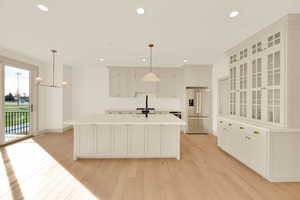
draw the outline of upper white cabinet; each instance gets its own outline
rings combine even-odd
[[[133,97],[135,94],[134,85],[134,75],[135,75],[133,70],[129,68],[114,68],[109,70],[109,82],[110,80],[109,89],[109,93],[111,97]]]
[[[298,86],[299,84],[300,70],[299,66],[300,60],[300,56],[296,54],[300,53],[300,14],[291,14],[274,23],[238,45],[227,52],[229,60],[230,80],[230,101],[229,112],[231,116],[238,118],[244,118],[269,124],[276,125],[283,127],[293,128],[300,127],[300,104],[295,102],[300,102],[300,95]]]
[[[159,75],[160,79],[160,82],[157,83],[156,93],[157,97],[174,97],[174,98],[179,96],[180,89],[180,83],[183,83],[180,81],[182,74],[179,72],[182,70],[172,69],[174,70],[164,69],[160,69],[156,70]]]
[[[149,72],[149,68],[143,67],[109,67],[109,93],[111,97],[133,97],[139,94],[155,94],[159,97],[164,98],[175,98],[180,96],[181,87],[183,83],[182,76],[183,76],[182,69],[176,68],[154,68],[154,72],[160,77],[161,81],[157,83],[146,82],[142,81],[143,76]]]
[[[135,93],[147,93],[147,94],[151,93],[151,94],[155,93],[156,87],[156,83],[149,82],[145,82],[141,79],[148,73],[149,73],[149,68],[135,68],[133,69],[135,72],[135,80],[134,78],[135,84]]]

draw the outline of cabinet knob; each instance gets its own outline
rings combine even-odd
[[[232,126],[231,122],[230,124],[229,122],[228,126]]]
[[[240,130],[244,130],[244,127],[240,127]]]
[[[220,123],[223,123],[223,121],[220,121]]]
[[[252,133],[256,134],[260,134],[260,132],[259,131],[255,131]]]

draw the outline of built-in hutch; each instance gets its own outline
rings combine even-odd
[[[291,14],[286,16],[252,36],[235,47],[226,52],[229,59],[229,111],[228,116],[223,116],[218,119],[218,145],[224,150],[266,178],[271,181],[300,181],[300,71],[300,14]]]

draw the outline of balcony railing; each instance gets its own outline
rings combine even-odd
[[[23,111],[5,111],[5,134],[12,135],[28,135],[30,132],[30,112]]]

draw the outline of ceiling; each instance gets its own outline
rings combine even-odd
[[[142,62],[142,58],[147,57],[148,53],[147,45],[152,41],[155,45],[153,51],[154,65],[165,66],[179,66],[183,64],[183,60],[187,59],[189,64],[212,64],[221,56],[224,51],[289,12],[300,12],[300,6],[298,0],[184,0],[90,0],[86,1],[80,0],[28,0],[24,1],[16,0],[0,0],[0,22],[1,26],[0,37],[0,46],[18,51],[35,58],[45,61],[50,59],[50,49],[56,49],[60,52],[59,57],[63,63],[75,66],[120,65],[147,65]],[[238,10],[241,14],[233,19],[227,17],[232,10]],[[49,8],[49,12],[42,12],[35,5],[44,4]],[[146,10],[144,15],[140,16],[136,14],[136,9],[142,7]],[[96,60],[100,58],[106,59],[102,64]]]

